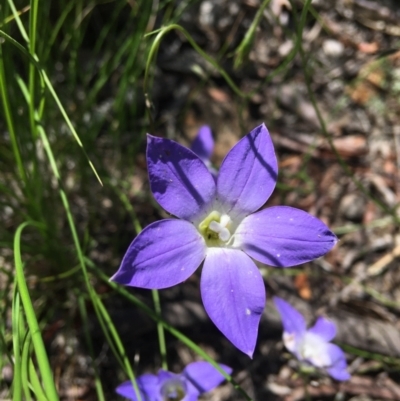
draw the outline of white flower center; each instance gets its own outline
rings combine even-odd
[[[225,214],[221,214],[220,212],[214,210],[200,223],[198,227],[200,232],[203,236],[208,246],[226,246],[232,237],[231,231],[232,227],[232,221],[229,215]]]
[[[163,384],[161,388],[161,393],[163,401],[180,401],[184,399],[186,395],[186,387],[182,380],[178,378],[173,378],[166,380]]]
[[[300,353],[303,359],[308,361],[315,366],[320,368],[324,368],[329,367],[332,363],[327,347],[327,343],[318,336],[312,333],[307,332],[304,337],[301,347]]]

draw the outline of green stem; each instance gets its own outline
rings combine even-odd
[[[18,173],[20,178],[24,184],[26,190],[27,184],[27,178],[19,148],[11,110],[8,95],[6,88],[6,84],[4,64],[3,50],[3,46],[0,44],[0,89],[4,112],[11,141],[11,144],[16,162]]]
[[[29,330],[27,332],[23,344],[21,362],[21,377],[23,392],[25,396],[25,401],[31,401],[31,393],[29,387],[28,369],[30,357],[31,339]]]
[[[30,357],[29,362],[29,375],[30,381],[34,390],[35,395],[38,401],[47,401],[47,399],[46,395],[43,390],[34,365],[32,360]]]
[[[157,321],[157,327],[159,343],[160,353],[161,355],[162,367],[164,370],[168,370],[167,357],[165,338],[163,324],[159,321]],[[157,315],[161,318],[161,307],[159,295],[158,290],[152,290],[152,294],[155,311]]]
[[[90,357],[91,357],[91,364],[95,374],[95,385],[97,396],[98,401],[105,401],[104,393],[103,390],[97,367],[94,361],[94,355],[93,346],[89,331],[88,322],[87,312],[83,296],[80,293],[78,296],[78,304],[83,324],[84,334]]]
[[[13,390],[13,401],[22,401],[22,384],[21,371],[22,373],[21,364],[21,353],[20,330],[20,321],[21,317],[20,306],[20,295],[18,291],[18,284],[15,278],[15,284],[13,293],[12,312],[12,331],[13,343],[12,341],[14,359],[13,368],[14,373],[12,386]]]
[[[30,100],[29,105],[29,117],[31,129],[34,141],[37,137],[35,120],[35,66],[31,63],[29,63],[29,90],[31,102]],[[32,0],[30,3],[30,7],[29,38],[29,52],[33,58],[35,55],[36,42],[37,24],[38,4],[38,0]]]
[[[269,4],[271,0],[264,0],[262,4],[259,8],[253,21],[251,25],[247,31],[243,39],[235,51],[235,55],[234,66],[235,69],[239,68],[250,53],[252,43],[253,43],[257,27],[259,24],[263,15],[265,9]]]
[[[311,401],[311,396],[308,389],[309,380],[310,378],[308,373],[300,369],[300,373],[302,377],[303,381],[305,400],[307,401]]]

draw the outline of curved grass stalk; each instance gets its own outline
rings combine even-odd
[[[13,343],[12,341],[13,349],[14,360],[13,367],[13,380],[12,384],[13,392],[13,401],[18,401],[22,400],[22,394],[21,361],[21,352],[20,329],[21,314],[20,307],[20,295],[18,291],[18,284],[16,278],[14,281],[15,283],[13,292],[12,311],[12,331]]]
[[[271,0],[264,0],[263,2],[257,11],[256,15],[254,19],[246,33],[243,39],[236,49],[235,52],[234,68],[236,69],[240,67],[243,63],[245,58],[247,58],[250,52],[252,44],[254,40],[256,29],[260,22],[263,15],[265,9],[269,4]]]
[[[28,370],[30,355],[31,342],[31,338],[29,330],[26,333],[23,344],[21,362],[21,377],[22,387],[25,398],[26,401],[31,401],[31,396],[29,382],[28,374]]]
[[[45,391],[49,400],[54,401],[58,401],[59,399],[54,382],[52,373],[45,347],[41,334],[38,322],[36,318],[35,312],[29,293],[23,270],[23,264],[21,254],[21,238],[23,230],[28,226],[40,226],[36,223],[27,221],[21,224],[17,229],[14,239],[14,254],[15,262],[16,280],[24,311],[31,336],[33,345],[41,375]],[[19,390],[14,387],[14,391]]]
[[[29,360],[29,368],[28,366],[29,371],[29,375],[30,381],[32,385],[32,390],[33,390],[38,401],[48,401],[48,400],[45,393],[44,392],[38,377],[36,371],[35,367],[31,358]]]
[[[166,34],[173,30],[176,30],[182,33],[194,49],[217,70],[225,80],[230,87],[238,96],[245,99],[248,95],[240,90],[238,86],[232,80],[227,72],[210,56],[204,51],[200,48],[188,32],[181,26],[177,24],[171,24],[156,31],[152,32],[144,36],[148,36],[152,34],[156,34],[155,38],[150,49],[146,64],[144,80],[144,91],[148,97],[149,78],[151,65],[158,51],[159,46],[162,39]]]

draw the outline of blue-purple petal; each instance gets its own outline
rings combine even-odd
[[[204,161],[209,160],[213,152],[214,148],[214,141],[211,129],[208,125],[201,126],[197,134],[197,135],[191,145],[190,148],[198,157]]]
[[[171,140],[155,137],[148,134],[147,157],[147,161],[150,184],[151,189],[156,200],[166,211],[178,217],[192,222],[204,211],[214,198],[216,189],[214,179],[203,162],[190,150]]]
[[[230,151],[225,158],[221,166],[217,180],[217,193],[218,201],[223,205],[226,213],[232,216],[239,216],[243,217],[259,209],[267,201],[276,186],[278,168],[275,154],[273,144],[267,129],[263,123],[254,129],[237,143]]]
[[[256,343],[259,323],[265,304],[265,288],[263,280],[259,271],[252,260],[241,251],[223,248],[209,248],[204,263],[201,279],[201,293],[204,306],[210,318],[218,328],[239,350],[252,357]]]
[[[285,332],[289,334],[296,334],[298,339],[302,337],[306,331],[306,322],[304,318],[301,313],[287,302],[280,298],[275,296],[273,299],[275,305],[281,317],[283,327]]]
[[[209,363],[204,361],[197,361],[199,362],[194,362],[187,365],[183,372],[183,374],[187,379],[189,383],[193,386],[199,394],[207,392],[215,388],[225,380],[224,376]],[[229,374],[233,371],[230,367],[220,364],[220,366],[223,370]]]
[[[347,370],[347,364],[344,352],[341,348],[334,344],[327,344],[329,345],[328,349],[328,353],[331,361],[331,366],[327,368],[327,371],[330,376],[339,381],[344,381],[350,379],[351,376]]]
[[[205,257],[206,247],[203,238],[191,223],[183,220],[165,219],[151,224],[144,229],[134,240],[129,247],[116,274],[110,279],[120,284],[149,289],[158,289],[170,287],[185,281],[199,266]]]
[[[272,266],[287,267],[301,264],[317,258],[328,252],[337,243],[337,238],[321,220],[299,209],[285,206],[276,206],[264,209],[245,218],[239,225],[235,233],[235,246],[243,250],[258,261]]]
[[[341,361],[341,362],[328,369],[327,370],[327,371],[330,376],[336,380],[341,381],[345,381],[350,379],[351,377],[350,373],[347,370],[347,365],[345,361]]]
[[[173,378],[179,378],[179,375],[163,369],[159,369],[158,373],[157,375],[160,383],[160,387],[166,381]]]
[[[194,393],[188,392],[190,393],[187,393],[185,397],[182,401],[197,401],[199,396],[198,393]],[[190,391],[194,390],[192,386]]]
[[[140,393],[142,401],[162,401],[160,391],[159,381],[158,377],[152,374],[145,374],[137,378],[137,383]],[[138,401],[139,399],[137,396],[131,381],[126,381],[118,386],[115,391],[120,395],[133,401]]]
[[[313,327],[311,327],[308,331],[318,336],[327,342],[332,340],[336,335],[336,324],[331,321],[323,317],[319,317]]]

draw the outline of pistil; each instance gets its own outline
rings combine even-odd
[[[181,401],[186,395],[186,387],[182,381],[177,378],[171,378],[164,383],[161,389],[161,394],[163,398],[163,401]]]
[[[216,211],[212,211],[199,225],[199,230],[205,239],[208,246],[222,246],[226,244],[232,237],[230,229],[232,224],[232,221],[229,215],[220,213]]]

